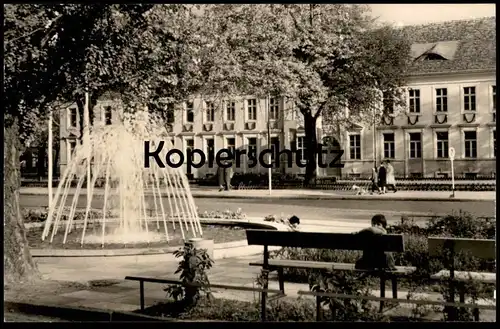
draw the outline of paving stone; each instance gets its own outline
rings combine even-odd
[[[117,294],[111,293],[100,292],[87,290],[82,290],[78,291],[64,294],[62,294],[59,296],[77,298],[86,300],[101,301],[111,301],[117,298]]]
[[[35,299],[37,303],[43,304],[54,305],[68,305],[82,300],[81,298],[58,295],[51,295],[49,296],[39,296],[41,297]]]
[[[138,303],[134,304],[119,303],[102,301],[103,302],[97,302],[80,305],[83,306],[90,307],[100,309],[126,312],[131,312],[140,309],[140,305]]]
[[[117,285],[112,285],[114,286],[94,287],[93,286],[92,291],[107,293],[118,294],[129,293],[138,289],[134,287],[129,287]]]

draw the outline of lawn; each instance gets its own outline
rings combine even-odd
[[[102,226],[98,225],[89,225],[86,230],[85,235],[87,243],[81,245],[82,227],[78,227],[69,233],[65,244],[63,244],[65,227],[61,227],[55,236],[53,242],[50,244],[50,235],[43,241],[41,240],[43,228],[30,228],[26,233],[30,248],[45,249],[52,249],[56,248],[71,249],[102,249],[101,242]],[[156,222],[148,224],[148,234],[151,238],[150,243],[144,242],[129,242],[125,244],[119,240],[114,240],[110,241],[104,245],[104,249],[136,248],[163,248],[183,245],[184,243],[179,225],[174,228],[172,223],[167,223],[166,227],[170,240],[166,242],[165,227],[162,223],[158,228]],[[240,227],[220,225],[202,225],[203,239],[209,239],[214,240],[214,243],[221,243],[237,241],[246,239],[245,230]],[[184,227],[185,238],[189,238],[193,237],[193,232],[190,225],[188,233]],[[108,227],[106,231],[107,236],[117,227]],[[198,233],[195,237],[199,237]]]

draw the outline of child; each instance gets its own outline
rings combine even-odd
[[[300,224],[300,219],[296,216],[295,215],[288,219],[289,227],[292,231],[299,231],[298,225]]]
[[[368,246],[368,249],[364,250],[362,258],[357,261],[355,267],[357,269],[387,269],[391,270],[395,269],[394,263],[394,259],[391,253],[387,253],[371,250]],[[387,234],[387,221],[384,215],[378,214],[373,216],[371,222],[371,227],[364,229],[357,234],[364,234],[368,238],[375,235],[383,235]]]

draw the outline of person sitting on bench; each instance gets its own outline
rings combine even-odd
[[[299,227],[298,227],[300,223],[300,219],[296,216],[294,215],[288,219],[288,224],[291,231],[300,231]]]
[[[374,250],[367,246],[367,250],[363,250],[363,254],[361,258],[356,262],[355,269],[363,269],[372,270],[376,269],[393,270],[395,269],[395,264],[394,259],[391,253],[387,253]],[[387,234],[387,221],[384,215],[378,214],[373,216],[371,220],[371,227],[364,229],[357,233],[362,235],[369,239],[377,235],[383,235]]]

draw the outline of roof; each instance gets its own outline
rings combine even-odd
[[[452,73],[464,71],[496,70],[496,24],[495,17],[452,21],[422,25],[407,26],[400,29],[404,35],[412,44],[412,51],[411,55],[414,60],[410,75],[416,75],[436,73]],[[430,60],[423,59],[429,54],[438,59]]]

